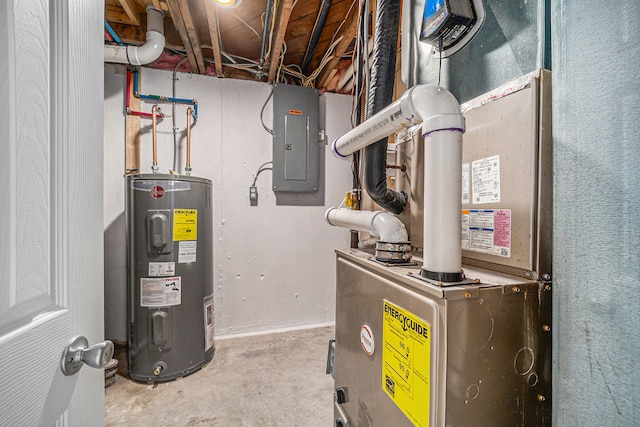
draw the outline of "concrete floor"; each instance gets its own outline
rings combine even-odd
[[[322,328],[256,336],[217,340],[214,358],[205,368],[185,378],[155,385],[137,383],[118,375],[116,383],[106,389],[106,426],[261,426],[301,426],[308,427],[333,425],[333,379],[325,373],[328,341],[334,336],[333,327]]]

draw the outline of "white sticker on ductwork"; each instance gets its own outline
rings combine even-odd
[[[471,251],[504,257],[511,257],[511,211],[507,209],[485,210],[472,210],[462,210],[462,239],[461,243],[462,249]]]
[[[168,277],[166,278],[140,278],[140,306],[145,307],[163,307],[181,305],[181,277]]]
[[[465,162],[462,166],[462,204],[466,204],[470,203],[470,190],[469,186],[470,182],[470,164]]]
[[[175,262],[149,262],[148,275],[153,277],[162,276],[170,276],[175,275]]]
[[[196,262],[197,246],[197,241],[179,241],[178,263],[189,263]]]
[[[501,198],[500,189],[500,160],[499,155],[477,160],[472,162],[472,204],[499,203]]]

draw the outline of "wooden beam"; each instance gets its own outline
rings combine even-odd
[[[167,3],[172,21],[180,36],[190,64],[192,73],[200,73],[199,65],[194,52],[185,23],[182,16],[180,5],[181,0],[167,0]]]
[[[140,25],[138,9],[132,0],[118,0],[122,8],[125,12],[128,17],[129,17],[130,21],[136,25]]]
[[[218,30],[217,13],[217,9],[209,0],[204,0],[206,7],[208,25],[211,41],[213,52],[216,76],[220,77],[224,77],[222,63],[220,44],[220,40]]]
[[[131,19],[123,10],[123,9],[117,6],[109,5],[105,5],[105,20],[111,23],[119,23],[139,26],[140,24],[139,18],[135,23]]]
[[[202,53],[198,36],[187,0],[179,0],[180,11],[185,25],[192,50],[193,50],[199,73],[205,75],[207,74],[206,67]]]
[[[315,86],[317,87],[325,87],[334,73],[334,70],[343,54],[344,54],[351,43],[356,36],[357,32],[358,12],[358,4],[351,8],[351,11],[346,20],[342,33],[336,37],[343,36],[342,40],[338,44],[334,50],[331,59],[320,73],[316,81],[321,83]]]
[[[141,117],[125,113],[125,130],[126,134],[125,139],[125,174],[136,173],[140,173],[140,118]],[[133,111],[140,111],[141,107],[141,103],[140,98],[133,96],[133,82],[130,82],[129,87],[129,95],[130,103],[129,108]],[[133,79],[133,75],[127,73],[125,77]]]
[[[286,32],[292,9],[293,4],[293,0],[283,0],[279,17],[276,25],[277,25],[278,30],[272,45],[272,52],[269,64],[269,71],[268,82],[273,83],[280,61],[279,61],[282,50],[282,46]]]

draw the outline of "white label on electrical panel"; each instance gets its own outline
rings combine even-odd
[[[187,263],[196,262],[197,246],[197,241],[179,241],[178,263]]]
[[[170,276],[175,275],[175,262],[149,262],[148,275],[153,277],[164,276]]]
[[[215,333],[214,328],[214,308],[213,295],[210,295],[204,298],[204,316],[205,338],[205,351],[207,351],[213,346]]]
[[[140,306],[145,307],[163,307],[181,305],[181,277],[168,277],[166,278],[140,278]]]
[[[472,204],[496,203],[500,202],[500,160],[499,155],[477,160],[472,162]]]
[[[462,166],[462,204],[466,204],[470,203],[470,190],[469,186],[470,180],[470,164],[465,162]]]
[[[511,210],[506,209],[488,210],[471,210],[462,210],[462,239],[461,243],[462,249],[477,252],[504,257],[511,257]]]

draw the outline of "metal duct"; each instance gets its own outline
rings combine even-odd
[[[377,6],[376,24],[373,62],[368,100],[367,119],[386,107],[393,101],[393,96],[400,8],[398,0],[379,0]],[[407,201],[407,195],[388,189],[386,181],[386,157],[388,138],[386,137],[365,148],[365,184],[367,191],[373,200],[382,207],[396,214],[402,213]]]

